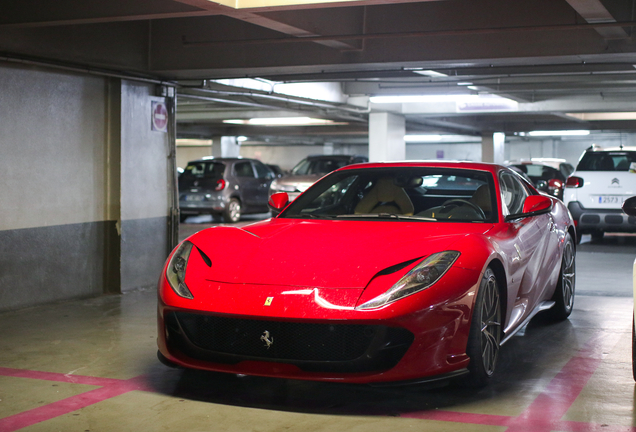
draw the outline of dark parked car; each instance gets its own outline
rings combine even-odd
[[[275,175],[266,165],[256,159],[232,158],[206,158],[189,162],[184,171],[179,177],[179,202],[182,222],[190,215],[204,214],[221,215],[225,222],[235,222],[239,220],[242,214],[255,213],[263,213],[269,211],[267,204],[269,187]]]
[[[280,177],[282,177],[285,173],[282,168],[278,165],[274,164],[266,164],[274,173],[277,178]]]
[[[363,156],[339,155],[313,155],[302,160],[291,170],[290,174],[275,180],[271,186],[270,195],[279,192],[286,192],[291,200],[295,199],[299,194],[303,192],[316,181],[326,174],[350,164],[367,162],[369,159]]]
[[[564,189],[567,177],[574,171],[574,167],[570,164],[560,159],[534,159],[509,164],[522,172],[530,179],[537,189],[563,200]]]

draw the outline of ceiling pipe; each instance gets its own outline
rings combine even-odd
[[[291,96],[263,93],[251,90],[242,92],[243,91],[216,90],[198,87],[194,88],[190,87],[190,91],[200,92],[204,94],[229,96],[236,97],[250,97],[281,102],[306,106],[317,108],[346,112],[350,114],[366,115],[370,112],[369,108],[361,108],[350,105],[338,104],[294,97]],[[187,92],[182,91],[180,95],[187,95]],[[188,87],[184,87],[186,90]]]
[[[505,27],[486,29],[449,30],[429,31],[419,31],[391,33],[350,34],[322,36],[305,36],[257,39],[201,41],[188,41],[184,36],[182,40],[183,46],[238,45],[252,45],[309,42],[320,42],[338,40],[338,41],[363,40],[393,38],[470,35],[493,34],[512,32],[545,31],[561,31],[584,30],[612,27],[631,27],[636,26],[636,21],[627,21],[625,22],[593,23],[538,26],[514,27]]]

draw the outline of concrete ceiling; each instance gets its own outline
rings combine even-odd
[[[0,61],[45,64],[75,70],[159,81],[177,85],[179,136],[243,135],[267,138],[287,136],[289,140],[328,141],[366,138],[368,109],[393,111],[405,115],[409,132],[459,133],[477,135],[499,130],[509,134],[539,129],[582,129],[616,131],[636,131],[636,120],[590,120],[572,117],[567,113],[636,112],[636,44],[632,35],[636,20],[636,0],[448,0],[402,1],[380,0],[316,3],[275,0],[225,1],[221,4],[205,0],[137,0],[87,1],[0,0]],[[451,104],[371,104],[368,96],[407,94],[413,95],[474,94],[495,94],[516,101],[513,108],[464,111]],[[222,124],[222,119],[284,116],[297,115],[333,119],[341,125],[274,128]],[[314,83],[324,83],[322,89],[337,89],[336,95],[319,100],[324,90],[313,90],[301,97],[278,93],[279,83]],[[265,80],[266,89],[252,89],[218,84],[217,79],[256,78]],[[437,72],[436,76],[421,75],[430,70]]]

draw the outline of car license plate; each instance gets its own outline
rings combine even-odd
[[[202,195],[186,195],[185,200],[188,201],[202,201],[204,200],[204,196]]]
[[[594,201],[598,204],[617,204],[621,205],[625,200],[625,197],[618,195],[596,195],[598,196],[593,196]]]

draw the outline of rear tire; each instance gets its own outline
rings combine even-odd
[[[482,387],[488,384],[495,371],[501,339],[501,307],[499,287],[493,270],[489,267],[485,272],[481,282],[475,303],[467,347],[467,353],[470,358],[470,362],[468,366],[469,374],[468,385],[475,387]]]
[[[235,198],[231,198],[227,205],[223,214],[223,221],[229,223],[239,222],[241,215],[241,204],[239,200]]]
[[[566,234],[564,245],[559,278],[552,300],[555,301],[555,305],[549,310],[552,318],[557,321],[562,321],[569,317],[573,309],[575,290],[575,248],[572,240],[569,234]]]

